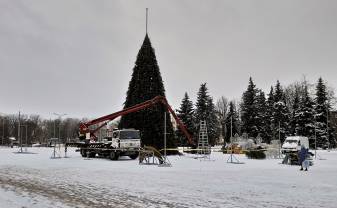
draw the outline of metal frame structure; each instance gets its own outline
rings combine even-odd
[[[206,122],[207,121],[203,120],[201,121],[200,122],[199,134],[198,143],[197,154],[200,155],[205,158],[210,159],[209,155],[211,154],[211,150],[209,144],[207,128]]]
[[[54,144],[53,151],[52,155],[51,155],[50,159],[59,159],[61,158],[60,143],[60,139],[58,138],[51,138],[50,140],[51,144]],[[58,144],[58,148],[57,146]]]

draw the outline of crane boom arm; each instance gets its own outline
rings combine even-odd
[[[161,96],[157,96],[152,99],[136,105],[130,107],[114,113],[104,116],[98,118],[85,123],[81,123],[80,126],[80,134],[89,133],[92,135],[90,136],[96,137],[94,133],[96,132],[103,127],[110,121],[111,121],[120,116],[126,115],[130,113],[136,112],[153,106],[159,103],[162,103],[168,110],[170,112],[177,123],[179,128],[184,134],[188,140],[188,141],[191,145],[195,145],[192,137],[187,130],[185,126],[178,117],[175,113],[174,111],[168,103],[165,97]],[[102,123],[103,121],[104,123],[100,125],[100,126],[93,130],[90,130],[89,127],[96,124]]]

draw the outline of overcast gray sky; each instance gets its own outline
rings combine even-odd
[[[0,0],[0,113],[16,113],[20,110],[28,114],[40,114],[46,118],[54,118],[53,112],[66,113],[71,117],[88,117],[92,118],[121,110],[136,57],[145,35],[145,8],[149,7],[149,35],[155,51],[165,86],[167,98],[174,108],[178,108],[185,91],[189,93],[194,102],[200,83],[207,82],[211,95],[216,99],[223,95],[229,98],[239,99],[247,86],[249,76],[252,76],[257,86],[267,91],[279,79],[283,85],[301,79],[304,74],[310,82],[315,82],[320,75],[333,87],[337,89],[337,0],[280,0],[214,1],[194,0],[189,1],[175,0],[165,1],[59,0]]]

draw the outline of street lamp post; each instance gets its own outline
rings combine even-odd
[[[23,152],[22,149],[22,137],[20,135],[20,112],[19,110],[18,123],[18,139],[20,139],[20,152],[22,153]]]
[[[28,142],[28,138],[27,134],[28,136],[27,132],[28,130],[26,129],[28,129],[27,125],[22,125],[21,123],[20,128],[23,127],[25,127],[25,132],[26,136],[25,137],[26,141],[25,150],[27,153]]]
[[[61,122],[62,116],[68,115],[64,113],[63,114],[53,113],[55,115],[59,117],[60,122]],[[58,133],[58,139],[60,139],[60,124],[59,122]],[[54,138],[55,136],[55,120],[54,122]]]
[[[278,123],[278,130],[279,144],[279,158],[281,158],[281,144],[282,146],[281,141],[280,128],[280,120]]]
[[[54,124],[53,133],[53,137],[56,138],[56,134],[55,129],[56,123],[55,125],[56,120],[54,120]]]

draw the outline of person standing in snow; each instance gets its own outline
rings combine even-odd
[[[308,149],[305,148],[303,144],[301,147],[301,149],[298,156],[299,160],[299,164],[301,165],[301,170],[300,168],[301,172],[305,167],[305,171],[307,171],[309,166],[309,162],[306,158],[308,154]]]

